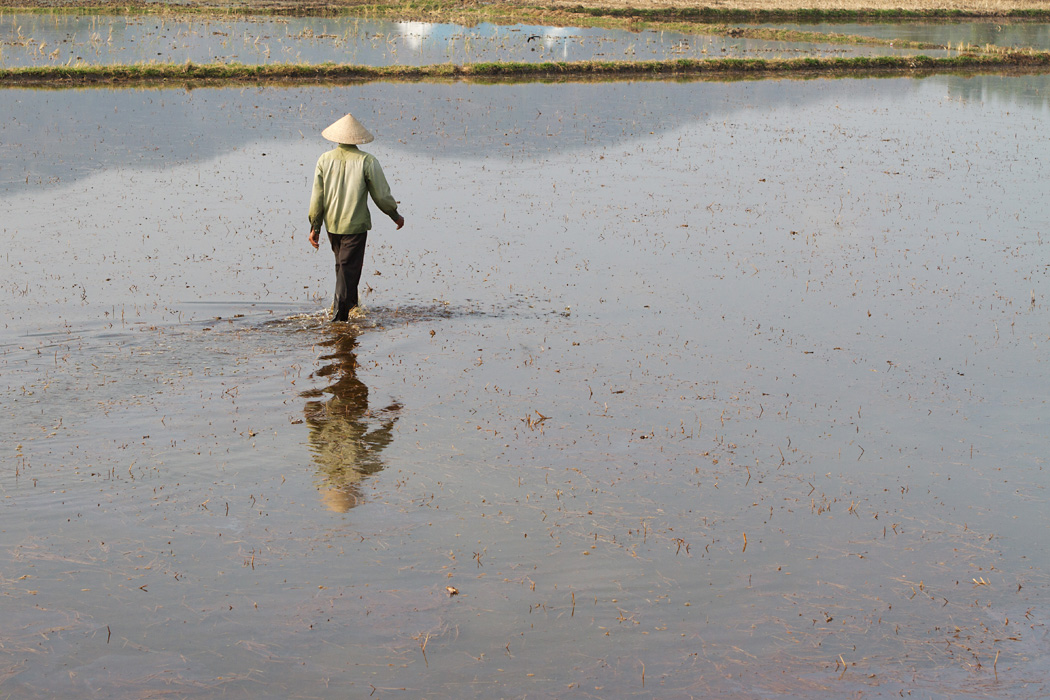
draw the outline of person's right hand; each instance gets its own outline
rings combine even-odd
[[[404,225],[405,221],[403,216],[399,216],[395,221],[396,225],[396,230],[400,230]]]
[[[310,231],[308,240],[311,246],[315,249],[319,249],[319,229],[314,229]]]

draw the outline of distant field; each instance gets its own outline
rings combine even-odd
[[[789,12],[804,11],[869,14],[873,13],[934,14],[949,12],[971,15],[996,16],[1021,13],[1050,14],[1050,1],[1046,0],[584,0],[504,0],[492,3],[438,1],[390,2],[370,2],[366,0],[189,0],[185,2],[147,2],[137,0],[0,0],[0,10],[20,8],[81,8],[113,12],[131,10],[154,12],[165,9],[198,11],[205,10],[313,15],[342,13],[353,9],[363,13],[411,15],[503,15],[520,13],[527,16],[567,10],[578,12],[580,8],[613,12],[667,10],[710,13],[755,12]]]

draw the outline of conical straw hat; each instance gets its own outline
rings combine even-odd
[[[352,145],[369,143],[374,140],[374,136],[351,114],[346,115],[323,130],[321,135],[326,139],[336,143]]]

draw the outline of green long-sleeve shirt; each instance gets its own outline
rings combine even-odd
[[[316,166],[308,217],[312,230],[319,229],[322,222],[329,233],[341,235],[363,233],[371,229],[371,219],[366,195],[370,195],[380,210],[396,221],[399,217],[396,200],[392,197],[388,183],[376,158],[352,145],[342,145],[321,155]]]

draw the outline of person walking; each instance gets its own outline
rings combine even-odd
[[[347,114],[321,132],[324,138],[340,145],[321,155],[316,164],[308,216],[310,225],[309,244],[318,250],[320,230],[323,222],[335,257],[336,281],[332,322],[346,322],[351,311],[359,305],[358,286],[362,272],[367,234],[371,227],[371,218],[367,203],[368,195],[381,211],[391,218],[399,231],[404,226],[404,218],[398,213],[397,206],[379,163],[375,157],[359,149],[357,145],[372,142],[375,137],[351,114]]]

